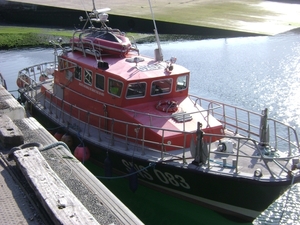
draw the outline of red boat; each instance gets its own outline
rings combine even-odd
[[[107,26],[106,24],[108,16],[106,12],[111,10],[107,8],[102,10],[93,10],[93,14],[94,18],[89,18],[90,20],[102,23],[101,24],[101,28],[97,28],[93,26],[85,30],[86,23],[83,28],[74,33],[73,37],[70,41],[73,49],[77,49],[81,51],[84,50],[91,50],[96,51],[98,56],[107,54],[112,55],[117,55],[123,57],[131,51],[139,52],[134,41],[133,44],[125,34],[118,29],[113,29]]]
[[[132,177],[138,177],[139,181],[148,186],[193,202],[207,206],[215,210],[251,220],[256,217],[294,183],[300,181],[299,144],[297,133],[292,127],[268,117],[267,108],[260,113],[253,112],[224,103],[189,94],[190,70],[176,63],[174,56],[169,60],[163,59],[159,43],[154,58],[126,51],[122,52],[123,57],[118,57],[114,54],[104,54],[100,43],[99,49],[94,43],[97,38],[89,35],[96,34],[102,35],[103,30],[89,29],[74,32],[80,36],[77,43],[73,37],[71,48],[65,48],[59,43],[52,42],[54,46],[54,61],[30,66],[20,71],[18,78],[20,98],[27,102],[32,113],[41,115],[53,122],[56,127],[63,128],[64,132],[71,134],[91,150],[90,159],[99,164],[104,165],[107,170]],[[132,179],[131,190],[136,190],[136,180]],[[96,20],[100,20],[97,10],[92,10]],[[82,42],[88,39],[93,40],[88,47]],[[38,79],[46,73],[47,79]],[[107,172],[108,176],[112,176],[112,172]]]

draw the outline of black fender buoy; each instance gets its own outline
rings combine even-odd
[[[138,175],[136,171],[132,166],[129,172],[129,174],[132,174],[129,177],[129,187],[132,192],[135,192],[137,190],[138,186]]]
[[[27,100],[23,93],[17,98],[17,100],[20,104],[24,104]]]
[[[112,177],[112,163],[109,158],[108,156],[107,156],[104,161],[104,167],[105,177]]]

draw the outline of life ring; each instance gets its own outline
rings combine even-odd
[[[163,112],[176,112],[178,109],[178,104],[174,101],[167,101],[163,102],[159,102],[156,106],[156,110],[157,109]]]
[[[31,82],[30,78],[26,75],[20,75],[17,80],[17,85],[19,88],[23,88],[30,85],[31,83]]]

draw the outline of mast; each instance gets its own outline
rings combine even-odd
[[[160,42],[158,34],[155,20],[154,15],[152,9],[151,0],[148,0],[150,8],[151,13],[154,26],[154,31],[156,39],[156,40],[158,47],[159,48],[155,49],[155,60],[158,61],[163,61],[163,57],[162,50],[160,44]]]
[[[92,0],[93,6],[93,12],[96,11],[95,3],[94,0]]]

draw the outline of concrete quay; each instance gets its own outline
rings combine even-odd
[[[58,141],[43,127],[33,117],[26,117],[24,108],[19,104],[15,98],[0,85],[0,204],[1,202],[0,212],[1,224],[104,224],[112,224],[116,225],[120,224],[144,224],[118,199],[80,162],[73,156],[64,143]]]

